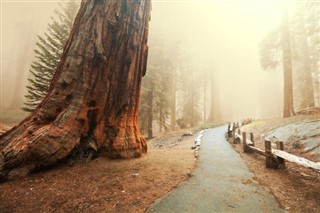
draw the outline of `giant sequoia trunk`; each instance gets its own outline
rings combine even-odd
[[[294,106],[293,101],[293,96],[292,75],[292,64],[291,43],[291,39],[290,35],[288,18],[287,11],[285,5],[285,3],[282,3],[283,14],[282,15],[282,31],[281,36],[282,40],[283,60],[284,84],[284,104],[283,117],[287,117],[291,116],[295,114],[293,106]]]
[[[23,175],[35,169],[52,164],[68,156],[73,151],[80,148],[102,151],[112,158],[125,158],[138,157],[147,151],[146,141],[141,135],[137,124],[138,108],[141,79],[146,70],[147,54],[148,49],[147,45],[148,25],[151,5],[150,0],[133,1],[129,0],[116,1],[86,0],[82,3],[71,33],[48,93],[44,100],[33,113],[18,125],[2,136],[0,142],[0,179],[4,180],[19,175]]]

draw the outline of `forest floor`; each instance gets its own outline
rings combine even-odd
[[[73,166],[60,165],[48,170],[35,173],[21,179],[0,183],[0,213],[13,212],[143,212],[155,200],[175,188],[180,182],[189,178],[197,163],[193,151],[189,148],[193,145],[196,135],[184,137],[182,141],[178,141],[178,137],[187,130],[182,130],[157,137],[148,141],[149,147],[148,154],[141,158],[128,160],[111,160],[101,157],[92,161],[88,164],[80,163]],[[286,162],[287,169],[283,170],[266,169],[264,158],[254,153],[250,154],[243,153],[241,145],[232,144],[254,175],[255,181],[269,189],[279,202],[283,208],[290,212],[320,212],[320,173],[291,163]],[[260,120],[243,127],[243,130],[254,132],[256,139],[256,145],[264,149],[262,139],[270,132],[285,125],[312,119],[316,120],[320,118],[320,115],[314,116],[297,116],[286,119],[280,119]],[[290,144],[285,146],[285,150],[292,152],[297,155],[314,160],[314,156],[310,156],[303,148],[295,147]],[[11,126],[3,124],[6,129]]]
[[[256,178],[261,184],[270,189],[284,209],[285,209],[289,212],[320,212],[320,173],[293,163],[286,162],[286,170],[265,169],[265,157],[254,153],[247,154],[242,152],[242,145],[231,143],[245,161],[250,170],[253,172]],[[285,145],[284,151],[318,162],[320,154],[316,155],[306,151],[304,144],[298,142],[306,140],[317,140],[320,135],[320,114],[317,115],[299,116],[283,119],[272,119],[255,121],[246,126],[242,127],[242,131],[253,132],[255,136],[255,145],[264,150],[264,143],[263,138],[281,130],[284,136],[288,132],[292,131],[291,126],[303,123],[309,125],[310,121],[319,123],[315,125],[317,134],[308,134],[312,131],[306,133],[310,136],[299,137],[299,132],[293,133]],[[320,146],[320,145],[317,141],[316,148]],[[305,131],[306,129],[300,129],[300,131]]]
[[[174,188],[182,181],[188,178],[196,164],[196,159],[192,150],[190,149],[194,142],[196,135],[184,137],[182,141],[178,141],[178,137],[186,130],[172,133],[165,136],[161,136],[148,141],[149,147],[148,154],[139,159],[121,160],[112,160],[101,157],[87,164],[83,163],[77,164],[71,167],[65,165],[61,165],[49,170],[32,174],[24,178],[0,183],[0,213],[25,212],[123,212],[144,212],[147,207],[155,200],[168,192]]]

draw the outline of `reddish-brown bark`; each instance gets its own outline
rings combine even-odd
[[[48,94],[44,100],[30,116],[0,138],[0,179],[5,179],[26,174],[35,169],[52,164],[68,156],[71,152],[79,147],[90,149],[101,150],[112,158],[125,158],[138,157],[147,151],[147,145],[145,140],[141,135],[137,123],[137,118],[141,79],[146,72],[148,24],[150,18],[151,0],[132,1],[128,0],[116,1],[86,0],[82,3],[71,33],[53,80]]]

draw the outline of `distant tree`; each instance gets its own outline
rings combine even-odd
[[[169,95],[171,81],[170,80],[171,62],[169,58],[164,55],[163,50],[164,45],[164,41],[158,38],[150,42],[151,49],[149,53],[148,60],[147,75],[143,78],[140,98],[139,113],[139,125],[142,131],[148,133],[148,138],[153,138],[153,121],[157,121],[161,132],[163,128],[167,129],[168,125],[168,119],[170,112],[170,93]]]
[[[170,97],[171,97],[169,101],[170,107],[170,128],[172,131],[175,130],[177,123],[177,95],[179,78],[180,74],[180,70],[182,65],[183,57],[182,58],[181,40],[174,40],[170,42],[168,50],[168,57],[170,58],[170,62],[171,62],[169,66],[170,74],[169,78],[170,80]]]
[[[203,121],[205,122],[207,119],[207,104],[206,106],[207,98],[207,88],[208,82],[206,78],[203,78],[202,81],[203,97]],[[203,73],[206,74],[206,73],[207,72]],[[205,74],[204,76],[206,76]]]
[[[295,58],[293,61],[293,79],[294,81],[293,86],[295,95],[294,98],[298,109],[302,109],[315,106],[314,95],[314,85],[313,83],[312,72],[310,54],[309,48],[307,44],[306,37],[304,36],[297,36],[297,35],[293,37],[294,41],[294,46]]]
[[[283,117],[289,117],[295,114],[294,109],[293,93],[292,76],[292,53],[291,44],[290,25],[289,23],[287,9],[285,3],[283,3],[282,6],[282,17],[281,36],[282,58],[283,62],[284,84],[284,102]]]
[[[293,22],[297,22],[295,31],[299,30],[297,29],[303,30],[302,34],[305,39],[304,40],[305,47],[307,47],[303,50],[309,54],[304,53],[302,54],[304,58],[304,63],[309,65],[310,72],[306,78],[312,77],[314,86],[313,92],[315,97],[317,97],[318,101],[318,106],[320,106],[320,56],[319,58],[320,52],[320,6],[319,2],[313,1],[303,1],[299,3],[299,9],[296,16],[296,20],[295,18]],[[306,79],[306,84],[312,85],[312,83],[307,83],[311,81]],[[312,101],[308,103],[312,106]],[[307,90],[311,92],[310,88]],[[310,93],[308,96],[310,97]]]
[[[201,120],[200,105],[201,84],[202,78],[199,73],[197,69],[192,67],[192,65],[187,62],[186,63],[182,68],[180,72],[181,72],[179,80],[180,88],[182,95],[181,112],[181,118],[178,119],[184,122],[183,123],[192,127],[194,126]],[[186,56],[186,61],[188,61],[187,58]]]
[[[282,64],[281,46],[281,42],[280,29],[278,28],[269,33],[261,40],[260,45],[259,54],[260,52],[260,62],[262,69],[266,70],[270,70],[275,69]]]
[[[194,127],[201,119],[201,114],[199,110],[200,96],[200,88],[196,88],[196,81],[192,79],[190,79],[190,87],[183,91],[183,95],[182,114],[182,118],[186,124],[190,125],[190,127]]]
[[[68,38],[76,15],[79,7],[79,4],[72,0],[63,4],[59,3],[59,9],[54,10],[55,16],[51,16],[51,23],[49,23],[47,28],[48,32],[43,35],[45,36],[38,36],[38,41],[36,44],[37,47],[34,51],[35,55],[35,59],[32,63],[30,68],[31,78],[28,79],[29,85],[27,86],[28,94],[25,96],[27,100],[24,104],[25,105],[22,109],[29,112],[33,111],[39,104],[46,95],[49,89],[49,86],[61,57],[63,50]]]
[[[141,89],[140,99],[139,108],[139,119],[138,117],[139,122],[139,126],[142,132],[147,132],[148,136],[149,139],[153,137],[153,122],[154,118],[153,114],[154,98],[154,80],[152,75],[152,73],[150,77],[149,73],[153,70],[149,70],[146,75],[143,79]],[[147,66],[150,67],[150,65]]]
[[[299,6],[300,10],[298,10],[298,14],[300,15],[300,21],[303,20],[304,24],[304,29],[310,41],[311,46],[313,46],[316,52],[320,53],[320,21],[319,23],[320,17],[320,6],[319,2],[315,1],[302,1]],[[320,60],[319,56],[317,59]]]
[[[211,70],[210,75],[210,90],[211,88],[210,95],[210,101],[209,116],[207,120],[208,122],[221,121],[222,119],[220,105],[219,86],[218,86],[214,70]]]
[[[171,99],[170,104],[171,102],[170,113],[170,128],[173,132],[175,130],[176,124],[177,105],[177,81],[178,75],[177,70],[177,66],[173,66],[172,69],[171,80]]]
[[[286,117],[294,114],[293,105],[293,88],[295,88],[295,100],[299,103],[298,106],[302,108],[315,106],[314,96],[314,88],[320,88],[319,85],[320,76],[318,64],[320,60],[318,56],[320,48],[320,41],[319,4],[315,2],[307,2],[298,3],[298,9],[293,18],[289,22],[285,6],[283,6],[282,26],[269,33],[260,43],[260,60],[262,68],[266,70],[276,68],[282,64],[284,72],[284,108],[283,115]],[[318,89],[318,98],[319,100],[320,89]],[[292,79],[296,79],[293,86]]]
[[[167,130],[169,124],[168,122],[169,118],[170,113],[171,115],[170,108],[172,99],[170,99],[171,95],[169,94],[171,93],[170,86],[171,81],[170,76],[172,69],[172,63],[170,59],[166,57],[163,64],[164,65],[160,67],[159,72],[157,83],[155,86],[154,109],[154,111],[156,115],[156,119],[159,125],[159,129],[160,133],[163,129]]]

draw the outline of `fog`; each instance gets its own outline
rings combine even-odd
[[[53,15],[53,9],[57,7],[57,2],[43,1],[1,1],[1,80],[0,105],[1,109],[19,109],[22,105],[24,97],[26,93],[27,78],[29,77],[29,71],[30,65],[34,58],[33,50],[35,49],[35,44],[37,40],[37,35],[42,35],[45,31],[51,15]]]
[[[282,108],[282,71],[262,71],[259,60],[259,43],[266,34],[273,29],[279,26],[280,20],[279,2],[275,1],[176,1],[172,2],[168,1],[154,1],[153,5],[150,32],[150,40],[152,40],[155,34],[163,34],[166,39],[181,42],[187,55],[192,55],[187,59],[193,66],[202,69],[206,69],[210,72],[215,72],[215,83],[219,84],[221,113],[224,120],[232,120],[250,117],[258,118],[265,117],[277,117],[281,116]],[[207,75],[202,78],[209,78]],[[149,50],[152,51],[152,45]]]
[[[281,116],[282,108],[282,71],[262,71],[259,60],[258,44],[265,35],[280,24],[279,2],[275,1],[161,1],[154,0],[152,8],[149,39],[151,45],[154,38],[161,37],[166,41],[167,45],[164,51],[168,51],[168,55],[172,54],[170,51],[171,45],[179,45],[188,63],[190,72],[200,72],[204,70],[215,73],[215,81],[219,88],[220,107],[223,120],[234,120],[249,117],[256,118]],[[14,1],[2,0],[1,5],[1,82],[0,105],[1,109],[16,107],[21,107],[21,101],[15,105],[15,99],[21,99],[25,93],[24,89],[26,85],[30,64],[33,59],[33,52],[37,35],[42,35],[45,30],[50,17],[57,6],[57,1]],[[209,78],[208,76],[199,74],[203,78]],[[150,51],[156,47],[150,46]],[[203,106],[203,97],[201,102]]]

